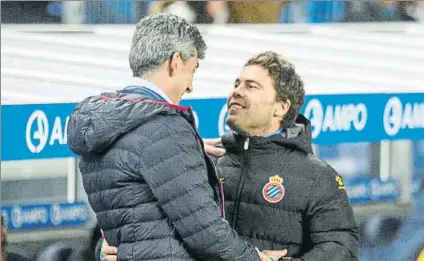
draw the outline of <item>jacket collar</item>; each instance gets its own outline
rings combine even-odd
[[[310,121],[303,116],[300,113],[295,123],[290,127],[284,130],[280,133],[276,133],[273,135],[265,137],[248,137],[235,133],[232,131],[227,132],[222,138],[222,142],[227,151],[235,153],[240,153],[246,150],[253,151],[262,152],[278,150],[282,148],[286,148],[304,152],[307,153],[312,153],[312,141],[310,129]]]
[[[144,94],[146,94],[146,92],[155,98],[162,101],[166,101],[167,103],[174,104],[170,98],[165,94],[163,90],[158,87],[158,86],[151,82],[138,77],[133,77],[128,83],[128,87],[127,87],[123,90],[118,92],[125,93],[138,93],[137,89],[141,87],[145,89],[143,93]]]

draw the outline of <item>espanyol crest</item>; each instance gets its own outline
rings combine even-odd
[[[264,199],[270,203],[276,203],[280,202],[283,198],[285,194],[285,189],[283,185],[282,186],[283,180],[283,178],[282,178],[277,175],[276,175],[269,178],[269,182],[263,187],[263,195]]]

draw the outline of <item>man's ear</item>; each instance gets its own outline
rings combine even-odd
[[[179,52],[175,52],[171,57],[169,61],[169,69],[170,75],[171,77],[175,76],[175,74],[179,67],[182,61],[181,56]]]
[[[291,104],[290,100],[285,100],[287,101],[279,102],[277,103],[277,107],[275,111],[274,116],[278,117],[282,117],[283,118],[288,112],[290,108]]]

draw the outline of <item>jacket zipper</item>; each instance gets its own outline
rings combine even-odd
[[[233,212],[231,225],[234,230],[236,223],[239,210],[240,203],[240,199],[241,195],[244,185],[246,179],[247,173],[248,168],[244,167],[247,163],[248,162],[248,158],[247,151],[249,147],[249,138],[246,138],[244,145],[243,150],[242,171],[239,181],[234,202],[234,207]]]
[[[225,217],[225,203],[224,192],[223,183],[223,179],[220,179],[216,171],[216,168],[214,163],[213,162],[205,152],[204,150],[204,152],[205,156],[210,163],[213,169],[219,188],[219,195],[220,205],[221,215],[224,219]]]
[[[219,193],[220,205],[221,215],[224,219],[225,217],[225,202],[224,193],[223,182],[219,177],[217,173],[216,168],[214,163],[207,154],[204,149],[204,145],[203,140],[197,130],[195,126],[191,125],[194,129],[197,137],[200,141],[202,145],[202,151],[205,157],[209,162],[212,167],[212,170],[218,184],[219,188]],[[194,117],[191,108],[189,109],[190,117],[194,119]]]

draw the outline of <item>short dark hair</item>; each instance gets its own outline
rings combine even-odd
[[[258,65],[268,70],[269,73],[274,83],[274,87],[277,93],[276,97],[277,101],[290,101],[291,105],[281,124],[281,127],[286,128],[294,124],[299,113],[300,109],[303,105],[305,97],[304,85],[302,80],[295,70],[295,66],[286,60],[276,52],[268,51],[259,54],[250,59],[244,66],[254,65]]]

